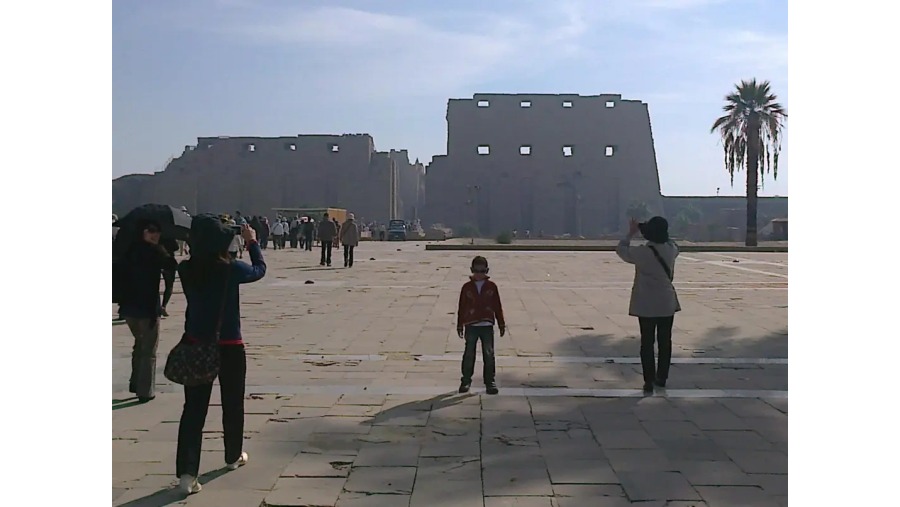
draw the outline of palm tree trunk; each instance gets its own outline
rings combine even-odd
[[[751,114],[748,122],[747,145],[747,203],[746,226],[746,235],[745,246],[754,247],[758,245],[757,230],[757,204],[759,159],[760,149],[760,138],[759,131],[760,125],[758,116]]]

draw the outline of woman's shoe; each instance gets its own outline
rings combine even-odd
[[[196,493],[201,491],[202,487],[198,481],[196,477],[187,474],[180,476],[179,488],[182,492],[188,495]]]
[[[654,383],[655,383],[655,385],[659,387],[664,388],[666,387],[666,379],[656,379]]]
[[[643,391],[646,393],[651,393],[654,391],[653,384],[649,382],[645,382],[643,386]]]
[[[248,455],[246,452],[242,452],[240,456],[236,462],[232,463],[226,465],[229,470],[235,470],[244,465],[248,462]]]

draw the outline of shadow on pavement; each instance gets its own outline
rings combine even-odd
[[[460,404],[465,400],[476,395],[472,393],[460,395],[455,392],[449,392],[447,393],[438,395],[426,400],[419,400],[401,404],[380,412],[364,422],[363,424],[376,424],[385,422],[396,418],[408,416],[412,412],[416,412],[429,411],[433,414],[441,409],[451,407]]]
[[[118,399],[113,399],[112,411],[115,411],[140,405],[144,404],[136,397],[130,397],[132,398]]]
[[[170,487],[158,491],[150,495],[119,505],[119,507],[164,507],[185,500],[186,495],[178,490],[174,487]],[[199,482],[204,485],[220,477],[229,471],[226,467],[223,467],[203,474],[198,477]],[[203,495],[202,491],[197,494]]]

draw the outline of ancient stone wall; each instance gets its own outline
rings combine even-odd
[[[123,213],[140,204],[152,202],[188,207],[191,212],[241,212],[245,215],[273,215],[272,209],[279,207],[328,207],[345,208],[366,220],[387,221],[390,217],[390,195],[392,164],[392,154],[375,152],[373,138],[365,134],[345,135],[308,135],[270,138],[250,137],[199,137],[196,146],[187,146],[182,154],[170,162],[164,171],[138,179],[128,176],[113,180],[114,210]],[[406,165],[399,167],[401,174],[411,173],[413,169],[404,150]]]
[[[428,199],[426,209],[426,222],[457,226],[471,223],[483,234],[515,229],[550,235],[594,236],[621,229],[629,203],[636,201],[646,202],[652,213],[661,213],[662,205],[648,107],[642,102],[622,99],[620,95],[599,95],[595,96],[520,94],[513,95],[477,94],[471,99],[450,99],[447,112],[448,132],[447,155],[435,157],[427,170]]]

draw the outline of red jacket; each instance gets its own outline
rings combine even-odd
[[[497,322],[501,328],[505,328],[505,321],[497,285],[486,277],[480,293],[478,291],[474,279],[464,284],[461,290],[459,302],[457,328],[483,321]]]

